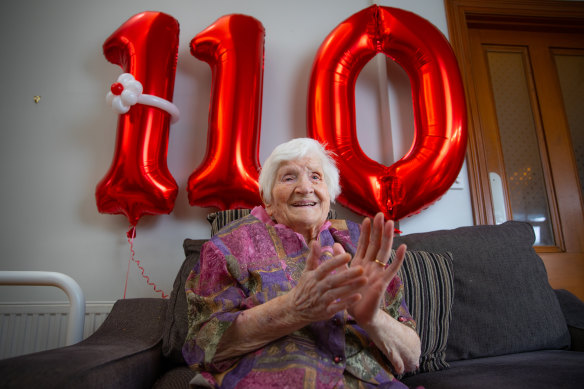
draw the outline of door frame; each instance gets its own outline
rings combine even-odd
[[[481,137],[483,124],[478,113],[478,104],[477,89],[472,74],[471,48],[469,34],[469,28],[501,28],[510,29],[584,33],[584,1],[521,0],[523,1],[495,0],[444,0],[450,43],[457,57],[465,89],[468,117],[468,138],[467,161],[469,177],[469,186],[475,224],[495,224],[485,153]]]

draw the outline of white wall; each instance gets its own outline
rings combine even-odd
[[[170,293],[175,275],[183,259],[182,244],[183,238],[209,238],[209,228],[205,215],[212,210],[188,206],[186,187],[188,176],[201,163],[205,149],[210,87],[210,70],[207,64],[191,57],[188,45],[192,38],[222,15],[234,13],[248,14],[260,20],[266,29],[264,83],[260,156],[261,163],[276,145],[294,137],[305,136],[306,96],[312,61],[319,46],[328,33],[344,19],[371,4],[369,0],[307,0],[285,1],[263,0],[168,1],[142,0],[61,0],[45,1],[22,0],[0,2],[0,45],[2,49],[0,110],[1,114],[0,171],[2,186],[0,201],[2,224],[0,270],[46,270],[64,272],[79,281],[88,301],[113,301],[123,296],[130,251],[125,235],[129,225],[124,216],[97,213],[93,191],[111,163],[118,119],[106,104],[104,96],[121,71],[103,57],[102,48],[104,40],[132,15],[147,10],[163,11],[178,19],[181,29],[174,101],[181,111],[181,121],[171,126],[167,165],[180,187],[174,212],[169,215],[145,216],[140,220],[134,245],[136,256],[151,277],[166,293]],[[370,157],[387,165],[408,151],[413,135],[410,92],[407,78],[400,67],[390,66],[389,86],[391,129],[381,128],[378,94],[377,64],[374,59],[360,74],[356,90],[359,143]],[[450,190],[442,199],[420,214],[401,221],[400,228],[407,233],[473,224],[465,166],[461,175],[462,190]],[[447,30],[443,2],[434,0],[385,0],[379,4],[408,9],[426,18],[446,34]],[[0,301],[64,300],[62,292],[20,287],[0,287]],[[127,289],[127,297],[158,297],[132,264]],[[357,221],[362,217],[340,208],[341,215]],[[392,134],[394,156],[389,155],[387,139]],[[38,104],[32,100],[35,95],[42,96]]]

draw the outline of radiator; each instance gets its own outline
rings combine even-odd
[[[68,321],[69,304],[65,303],[0,303],[0,359],[66,346],[66,333]],[[85,319],[83,335],[84,339],[93,334],[106,318],[113,306],[113,302],[96,302],[94,303],[86,303]]]

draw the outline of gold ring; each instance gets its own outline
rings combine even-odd
[[[382,262],[382,261],[377,260],[379,259],[375,259],[374,262],[385,268],[387,264]]]

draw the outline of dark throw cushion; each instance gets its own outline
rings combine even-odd
[[[183,263],[175,279],[170,297],[163,334],[163,339],[162,350],[165,357],[176,364],[186,364],[182,355],[182,347],[184,343],[188,329],[187,306],[185,287],[186,280],[192,269],[199,259],[202,246],[207,240],[199,240],[185,239],[183,245],[186,258]]]
[[[446,353],[448,361],[549,349],[565,349],[571,344],[568,329],[557,299],[549,283],[543,262],[533,249],[534,235],[532,227],[526,223],[512,221],[496,226],[476,226],[400,236],[395,239],[395,244],[406,243],[409,249],[436,252],[452,252],[453,261],[455,294]]]
[[[417,325],[417,331],[421,340],[421,348],[420,367],[416,373],[442,370],[449,366],[446,360],[446,349],[451,317],[451,310],[454,298],[453,281],[453,261],[450,253],[439,254],[420,251],[407,251],[403,265],[398,274],[404,284],[405,299],[411,314]]]

